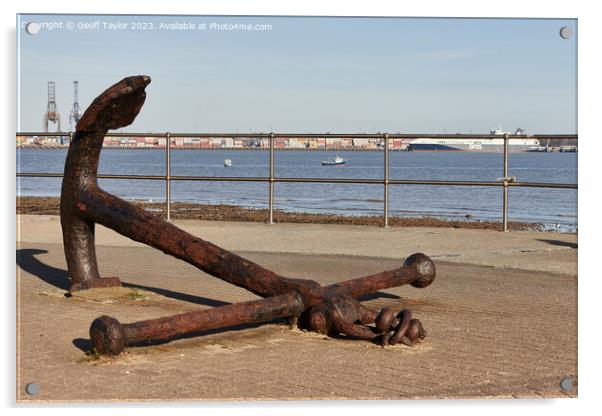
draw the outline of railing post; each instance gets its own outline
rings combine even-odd
[[[269,158],[269,219],[268,223],[273,225],[273,217],[274,195],[274,133],[270,133],[269,140],[270,151]]]
[[[508,186],[509,176],[508,169],[509,141],[507,132],[504,136],[504,147],[503,164],[504,162],[503,171],[504,169],[503,176],[503,231],[506,232],[508,231]]]
[[[171,160],[170,156],[171,141],[171,137],[169,131],[165,135],[166,140],[165,147],[166,168],[165,177],[165,188],[166,196],[165,194],[166,202],[166,220],[170,222],[171,216],[171,191],[170,187],[171,175]]]
[[[389,227],[389,179],[389,137],[388,133],[384,133],[384,138],[384,191],[383,224],[385,228]]]

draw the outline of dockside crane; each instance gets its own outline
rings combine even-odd
[[[78,81],[73,81],[74,101],[72,109],[69,116],[70,130],[73,131],[77,123],[81,117],[81,112],[80,107],[78,101]]]
[[[48,100],[46,112],[44,113],[43,120],[43,124],[44,132],[49,132],[49,123],[54,123],[57,127],[57,132],[61,132],[60,121],[60,115],[57,109],[56,103],[55,90],[55,82],[49,80],[48,85]]]

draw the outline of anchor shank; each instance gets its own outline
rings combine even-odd
[[[214,276],[237,286],[242,287],[257,295],[264,297],[280,295],[294,290],[306,295],[314,286],[319,290],[319,284],[306,280],[285,278],[250,261],[190,234],[130,203],[99,189],[95,192],[89,192],[82,196],[81,214],[92,221],[110,228],[127,237],[155,248],[175,257],[185,261]]]

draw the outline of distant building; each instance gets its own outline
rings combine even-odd
[[[230,148],[234,147],[234,142],[232,138],[222,138],[221,143],[221,147]]]
[[[47,146],[53,147],[60,146],[61,144],[61,138],[59,137],[44,137],[46,138],[42,139],[42,145]]]
[[[288,139],[286,138],[278,138],[278,137],[273,139],[274,141],[274,147],[279,148],[287,148],[288,146]]]
[[[409,139],[392,139],[390,142],[390,146],[392,149],[399,150],[405,150],[407,147],[410,141]]]
[[[302,149],[307,147],[306,145],[306,141],[305,139],[295,138],[290,138],[288,141],[288,147],[294,149]]]
[[[362,148],[367,148],[369,145],[369,139],[365,138],[354,138],[353,140],[352,138],[352,143],[353,147]]]

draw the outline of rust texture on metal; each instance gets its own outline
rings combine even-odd
[[[231,327],[242,324],[269,322],[277,318],[296,317],[299,327],[333,336],[343,335],[376,342],[384,345],[402,343],[411,346],[425,337],[426,333],[420,321],[412,317],[411,310],[405,309],[397,314],[387,308],[377,312],[362,305],[357,298],[388,288],[409,284],[420,289],[430,285],[436,276],[435,265],[425,254],[411,254],[400,268],[341,282],[324,287],[312,280],[287,278],[180,229],[174,225],[101,189],[97,181],[97,170],[103,139],[108,130],[124,127],[132,123],[145,101],[145,88],[150,82],[149,76],[131,76],[112,86],[94,100],[77,124],[67,157],[61,195],[61,220],[65,251],[72,291],[120,285],[119,278],[101,278],[98,271],[94,241],[94,227],[97,222],[134,240],[148,245],[189,263],[209,274],[254,293],[263,299],[122,325],[116,318],[102,316],[93,321],[90,330],[92,345],[99,354],[118,355],[126,346],[163,341],[214,329]]]

